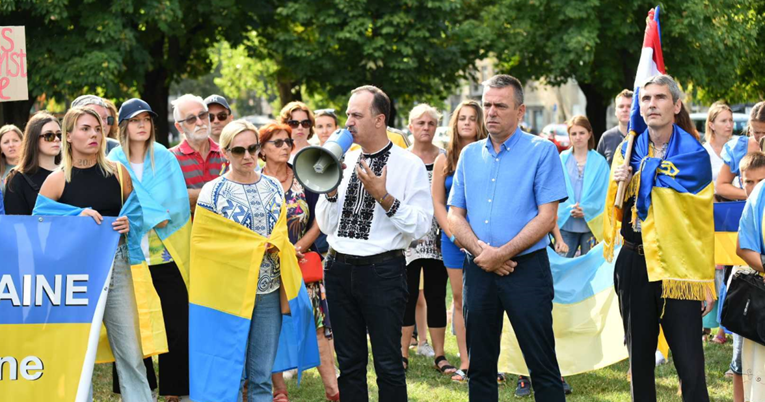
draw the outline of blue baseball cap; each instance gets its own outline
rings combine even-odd
[[[124,102],[121,106],[119,110],[118,117],[118,123],[122,123],[123,121],[131,118],[139,114],[144,112],[148,113],[154,117],[157,117],[157,115],[151,108],[148,103],[140,99],[136,98],[132,98]]]

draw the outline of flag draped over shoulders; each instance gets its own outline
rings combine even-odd
[[[245,362],[245,352],[250,328],[260,324],[251,320],[257,294],[257,284],[262,260],[270,244],[278,248],[282,285],[286,293],[291,312],[290,316],[284,316],[277,355],[273,372],[296,368],[300,371],[320,365],[313,313],[297,260],[294,246],[289,241],[286,218],[286,207],[283,206],[278,220],[269,239],[235,222],[202,207],[196,209],[192,231],[189,298],[189,336],[191,399],[201,402],[234,402],[236,398]]]
[[[133,187],[141,207],[143,215],[143,224],[136,235],[140,240],[153,229],[161,240],[163,245],[171,255],[188,287],[188,279],[191,227],[191,217],[188,194],[183,174],[175,156],[162,145],[154,142],[153,162],[149,151],[145,157],[141,181],[137,178],[121,146],[112,150],[109,155],[109,159],[117,161],[125,165],[132,179]],[[131,261],[138,261],[144,258],[140,241],[131,243],[130,250]],[[160,228],[155,226],[164,221],[168,221],[166,226]]]
[[[695,137],[674,125],[663,159],[655,157],[648,130],[637,136],[630,164],[635,173],[636,198],[633,215],[633,222],[638,218],[642,223],[642,237],[646,260],[649,281],[663,281],[663,297],[688,300],[705,300],[707,289],[714,295],[714,220],[712,171],[707,152]]]
[[[598,241],[603,240],[603,225],[605,201],[608,188],[610,171],[607,161],[597,151],[591,150],[588,153],[583,175],[583,185],[579,205],[583,211],[586,223]],[[565,174],[565,180],[568,198],[558,206],[558,225],[562,228],[571,216],[571,211],[576,202],[573,186],[566,167],[568,160],[574,155],[570,149],[560,154]]]
[[[168,345],[160,301],[152,282],[148,267],[144,259],[134,260],[131,255],[130,262],[133,287],[137,308],[142,352],[145,357],[168,352]],[[130,230],[127,236],[128,248],[141,241],[140,231],[143,224],[143,215],[136,191],[133,191],[124,203],[119,215],[127,217],[130,225]],[[42,195],[38,195],[33,215],[52,216],[79,216],[84,209],[54,201]],[[108,341],[106,328],[102,325],[95,362],[100,363],[113,362],[114,358]]]
[[[745,136],[734,136],[724,144],[720,156],[724,163],[729,167],[731,172],[735,175],[739,175],[739,164],[742,158],[747,154],[748,150],[749,137]]]

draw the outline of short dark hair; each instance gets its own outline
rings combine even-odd
[[[364,85],[353,90],[350,94],[355,94],[359,92],[364,91],[369,92],[373,94],[373,101],[371,107],[371,112],[376,115],[383,114],[385,117],[387,124],[387,120],[390,116],[390,109],[391,111],[390,101],[389,97],[380,89],[378,87],[371,85]]]
[[[505,74],[498,74],[483,82],[484,90],[487,88],[502,88],[512,86],[514,90],[514,95],[515,99],[516,107],[522,105],[524,101],[523,87],[520,81],[516,78],[512,76]]]
[[[739,168],[742,173],[747,171],[751,169],[756,169],[765,167],[765,155],[761,152],[751,152],[742,158],[739,164]]]

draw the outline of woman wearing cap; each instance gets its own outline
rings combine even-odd
[[[94,109],[74,107],[68,111],[64,117],[62,127],[62,168],[51,173],[42,185],[33,215],[56,215],[72,213],[91,217],[100,225],[104,217],[118,217],[112,224],[114,230],[125,235],[131,230],[126,216],[120,216],[124,203],[128,203],[133,192],[132,182],[126,168],[120,164],[107,159],[105,153],[106,144],[101,129],[101,116]],[[116,360],[117,367],[121,380],[121,393],[126,401],[150,402],[152,398],[143,361],[142,347],[139,335],[138,316],[131,269],[128,260],[127,242],[122,238],[114,257],[109,294],[105,304],[103,320],[107,330],[109,344]]]
[[[20,155],[20,151],[23,135],[20,129],[14,125],[11,124],[0,127],[0,189],[5,191],[5,187],[6,179],[11,170],[19,163]]]
[[[283,124],[270,124],[261,128],[259,132],[260,144],[262,144],[260,158],[266,162],[262,170],[264,175],[277,179],[281,184],[287,209],[287,222],[290,241],[298,253],[298,258],[302,258],[302,252],[316,251],[314,243],[320,232],[315,216],[315,206],[319,195],[306,190],[295,177],[292,168],[288,163],[293,143],[291,137],[291,127]],[[339,401],[339,392],[335,370],[333,352],[331,345],[332,333],[330,326],[324,281],[319,281],[305,284],[312,305],[321,362],[318,370],[324,384],[327,401]],[[282,373],[272,374],[275,402],[288,402],[287,389]]]
[[[61,140],[62,134],[61,127],[57,119],[46,111],[41,111],[32,116],[26,125],[23,145],[21,147],[19,164],[14,171],[8,177],[4,205],[7,215],[31,215],[33,211],[41,186],[49,175],[58,168],[61,161]]]
[[[109,154],[109,158],[125,165],[136,188],[136,192],[143,211],[143,225],[140,229],[142,241],[139,248],[130,250],[131,256],[136,252],[148,265],[154,287],[160,299],[167,336],[169,353],[159,355],[159,370],[160,374],[159,393],[169,402],[178,402],[180,396],[189,394],[188,321],[188,295],[184,275],[188,256],[189,238],[181,229],[189,222],[190,208],[183,175],[177,159],[162,145],[155,142],[155,129],[152,118],[156,116],[149,105],[142,100],[133,98],[125,102],[119,110],[119,135],[120,145]]]
[[[308,142],[314,135],[314,126],[315,122],[313,112],[309,109],[307,105],[302,102],[295,101],[289,103],[283,107],[280,113],[280,123],[288,125],[292,130],[292,139],[294,143],[289,161],[291,163],[296,153],[300,150],[310,145]]]
[[[338,127],[338,119],[334,109],[320,109],[315,112],[315,131],[319,139],[321,145],[323,145],[331,135]]]

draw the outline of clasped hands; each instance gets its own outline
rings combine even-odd
[[[474,257],[474,263],[487,272],[492,272],[500,276],[505,276],[513,272],[518,263],[509,259],[497,248],[490,246],[482,241],[479,240],[477,244],[480,248],[480,252]]]

